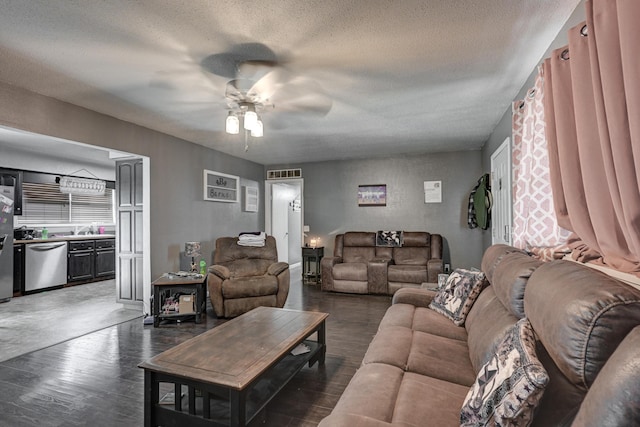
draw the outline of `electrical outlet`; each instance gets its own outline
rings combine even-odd
[[[450,273],[450,265],[449,263],[445,263],[444,266],[444,272],[446,273]]]

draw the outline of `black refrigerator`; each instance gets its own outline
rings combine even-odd
[[[0,302],[5,302],[10,300],[13,295],[13,273],[14,257],[13,240],[14,196],[14,187],[0,185]]]

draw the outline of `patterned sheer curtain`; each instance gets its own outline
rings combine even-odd
[[[559,224],[573,232],[569,242],[573,258],[579,261],[604,264],[618,270],[640,276],[640,59],[638,52],[640,40],[640,0],[593,0],[586,2],[587,23],[569,30],[569,47],[555,51],[544,63],[546,133],[549,144],[551,175],[554,201]]]
[[[512,152],[513,182],[513,245],[530,252],[541,259],[548,260],[564,256],[568,249],[566,245],[570,232],[560,227],[556,219],[549,174],[549,157],[545,132],[543,97],[543,78],[539,67],[534,87],[529,90],[525,99],[513,103],[512,130],[513,143]]]

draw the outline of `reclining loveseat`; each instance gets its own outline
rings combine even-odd
[[[322,290],[350,293],[393,294],[399,289],[405,287],[419,288],[424,283],[437,283],[439,273],[443,272],[442,249],[442,235],[424,232],[346,232],[335,237],[334,253],[332,257],[324,257],[321,262],[322,274]]]

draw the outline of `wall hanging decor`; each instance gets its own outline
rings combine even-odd
[[[237,176],[225,174],[205,169],[204,172],[204,200],[222,202],[238,202],[239,196],[239,177]]]
[[[386,184],[377,184],[373,185],[358,185],[358,206],[386,206],[387,192],[386,188]]]

